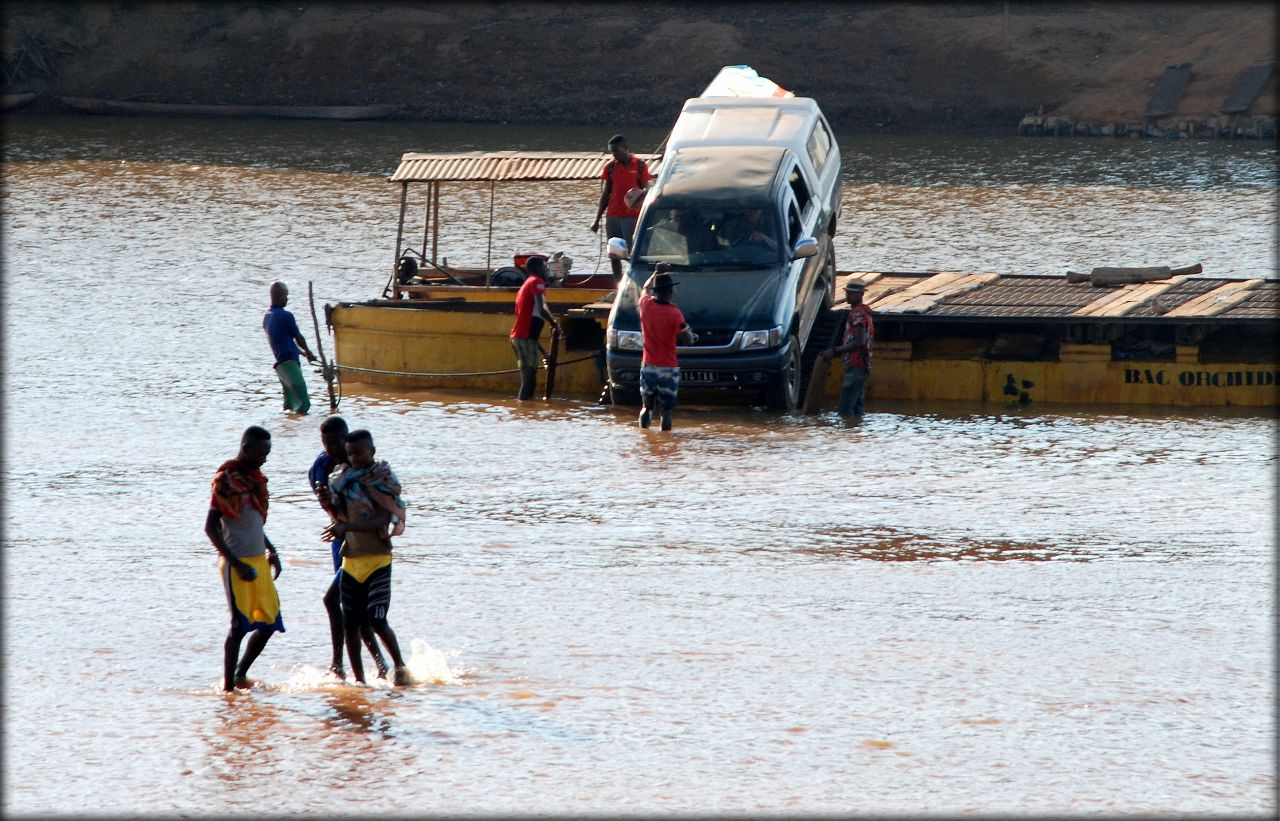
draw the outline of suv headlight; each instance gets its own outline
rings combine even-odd
[[[607,334],[607,342],[608,346],[615,349],[628,350],[643,350],[642,335],[640,331],[619,331],[609,327]]]
[[[782,329],[780,325],[767,330],[756,330],[743,332],[741,350],[774,348],[781,344],[782,336]]]

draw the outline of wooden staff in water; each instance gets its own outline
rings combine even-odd
[[[802,404],[802,413],[807,415],[819,412],[825,393],[831,361],[830,357],[817,356],[813,363],[807,390]],[[844,332],[844,326],[842,322],[834,328],[828,348],[834,348],[840,343]]]
[[[328,392],[330,412],[336,412],[337,404],[333,382],[335,374],[324,356],[322,341],[315,306],[312,281],[308,281],[308,293],[312,318],[316,336],[317,353],[322,365],[322,372]]]
[[[551,399],[554,388],[558,355],[561,337],[560,325],[555,325],[552,330],[549,353],[546,358],[547,371],[544,394],[544,401]]]

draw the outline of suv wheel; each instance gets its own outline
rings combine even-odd
[[[769,408],[787,411],[794,411],[799,403],[802,376],[800,342],[794,334],[789,339],[789,354],[777,383],[769,388],[766,394],[766,403]]]

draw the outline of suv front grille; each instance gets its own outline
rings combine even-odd
[[[695,332],[698,336],[698,340],[695,347],[723,347],[728,345],[733,341],[734,337],[737,332],[733,330],[715,329],[702,329],[694,328]]]

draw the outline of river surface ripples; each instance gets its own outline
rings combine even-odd
[[[399,191],[385,180],[405,150],[596,149],[610,132],[578,127],[233,122],[18,116],[5,123],[3,207],[5,338],[4,810],[9,813],[208,814],[946,813],[1275,813],[1275,412],[872,403],[862,423],[727,407],[680,407],[674,434],[637,431],[629,411],[572,400],[519,404],[502,396],[347,387],[340,413],[369,430],[405,484],[409,527],[397,544],[391,620],[423,685],[344,687],[327,675],[328,627],[321,599],[332,568],[304,473],[319,449],[323,381],[308,369],[314,414],[285,416],[260,324],[271,280],[287,280],[304,334],[314,343],[305,285],[314,281],[317,304],[377,295],[393,256]],[[1100,265],[1203,264],[1207,275],[1275,277],[1276,148],[1264,144],[844,135],[845,213],[836,253],[842,270],[972,270],[1053,275]],[[251,423],[271,429],[269,533],[285,558],[279,585],[285,624],[251,672],[262,686],[230,697],[218,690],[226,608],[203,525],[210,477]],[[447,187],[441,250],[460,264],[532,249],[566,250],[580,273],[601,266],[591,183],[497,190],[497,230],[487,244],[488,188]],[[635,131],[632,143],[645,151],[664,134]]]

